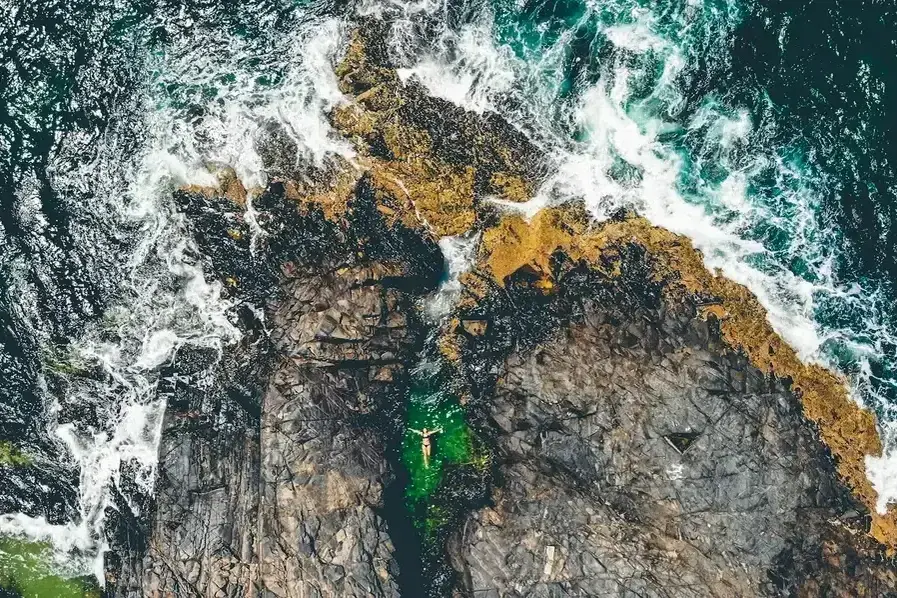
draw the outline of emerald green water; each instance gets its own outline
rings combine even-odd
[[[429,498],[438,488],[443,478],[444,469],[449,466],[469,463],[472,453],[471,432],[465,420],[464,411],[456,396],[438,386],[438,381],[425,380],[412,387],[408,397],[405,432],[402,442],[402,462],[409,475],[409,481],[406,490],[406,497],[410,507],[414,508]],[[431,455],[428,464],[424,459],[420,435],[412,430],[442,430],[430,438],[432,442]]]
[[[80,579],[67,579],[51,573],[48,564],[48,545],[9,538],[0,538],[0,589],[13,592],[24,598],[99,598],[100,592],[95,586]]]

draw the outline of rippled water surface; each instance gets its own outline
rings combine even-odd
[[[231,164],[247,188],[266,184],[256,145],[267,122],[282,122],[308,165],[351,150],[330,131],[324,113],[341,100],[331,69],[351,22],[360,15],[392,20],[392,49],[405,77],[419,77],[434,93],[476,111],[497,111],[542,146],[553,174],[527,209],[583,198],[598,220],[622,207],[634,207],[654,222],[691,237],[711,265],[754,290],[768,309],[772,323],[805,357],[837,367],[848,376],[856,398],[881,414],[886,441],[897,443],[897,357],[894,310],[897,247],[894,151],[897,74],[897,9],[875,1],[645,0],[509,0],[310,2],[0,1],[0,441],[0,533],[51,545],[52,566],[66,574],[100,573],[112,510],[140,513],[143,498],[151,491],[163,403],[155,394],[158,371],[183,344],[219,347],[238,338],[218,284],[203,277],[203,260],[171,202],[170,190],[185,183],[213,184],[210,166]],[[878,487],[897,494],[887,459],[869,464]]]

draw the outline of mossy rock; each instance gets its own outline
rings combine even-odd
[[[32,465],[32,461],[31,457],[21,451],[11,443],[6,441],[0,441],[0,467],[4,466],[11,467],[20,467]]]

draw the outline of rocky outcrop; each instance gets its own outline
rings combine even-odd
[[[355,267],[319,276],[295,279],[285,287],[288,297],[272,319],[273,338],[284,358],[274,373],[265,395],[261,420],[261,503],[259,511],[259,584],[272,596],[397,596],[394,549],[378,510],[382,508],[383,481],[387,468],[382,445],[369,419],[376,409],[370,385],[390,381],[392,368],[407,360],[410,340],[404,315],[397,308],[402,300],[397,291],[382,287],[383,267]]]
[[[882,515],[875,511],[877,495],[865,474],[865,455],[881,455],[881,446],[873,414],[857,405],[848,395],[845,381],[821,366],[802,363],[792,348],[772,329],[757,298],[743,286],[707,269],[700,254],[687,239],[652,225],[642,218],[630,217],[596,226],[575,209],[541,211],[530,224],[512,215],[484,233],[481,268],[501,284],[509,274],[524,267],[536,273],[545,284],[552,285],[551,256],[557,252],[592,264],[608,273],[620,274],[620,247],[633,243],[648,252],[652,279],[665,282],[664,291],[670,301],[679,302],[686,298],[695,298],[704,313],[713,313],[721,322],[721,332],[729,348],[744,353],[753,365],[762,371],[790,381],[792,388],[802,403],[806,416],[817,425],[822,439],[835,456],[839,472],[845,482],[872,513],[872,534],[884,544],[897,545],[894,521],[897,511]]]
[[[700,304],[702,312],[718,318],[722,335],[728,348],[744,353],[753,365],[768,374],[790,381],[792,390],[801,401],[805,415],[817,426],[823,441],[835,457],[839,474],[870,511],[872,519],[871,535],[886,545],[897,546],[896,509],[882,515],[875,511],[877,495],[865,473],[866,455],[880,455],[882,449],[873,414],[857,405],[848,395],[846,381],[819,365],[803,363],[792,348],[773,330],[759,301],[747,288],[705,268],[701,255],[686,238],[652,225],[642,218],[628,217],[594,226],[583,213],[574,209],[551,209],[540,212],[530,223],[512,215],[484,232],[480,269],[501,286],[510,274],[525,268],[539,277],[539,283],[549,287],[553,284],[552,257],[557,253],[591,264],[609,274],[621,274],[620,250],[631,244],[647,252],[646,266],[652,270],[652,280],[665,282],[663,292],[672,303],[691,299]]]
[[[701,254],[686,240],[630,213],[596,224],[577,206],[545,209],[529,220],[499,212],[487,199],[526,200],[544,175],[537,148],[499,117],[474,115],[428,95],[418,82],[400,79],[384,48],[382,24],[372,22],[354,36],[336,74],[347,101],[329,115],[334,128],[352,142],[358,155],[300,171],[289,137],[272,124],[259,151],[272,182],[266,190],[247,191],[224,169],[215,188],[186,188],[176,195],[204,251],[209,272],[223,283],[235,304],[244,341],[223,351],[181,352],[159,388],[168,399],[155,504],[142,544],[124,551],[118,596],[471,596],[517,597],[530,596],[897,596],[897,574],[887,548],[897,545],[889,516],[874,513],[875,495],[863,472],[863,457],[881,450],[873,416],[850,401],[841,379],[819,366],[804,364],[770,326],[760,303],[747,289],[705,269]],[[429,491],[407,498],[411,461],[402,459],[409,401],[421,378],[456,398],[461,447]],[[444,321],[431,322],[422,315],[445,273],[438,239],[472,231],[481,232],[473,269],[461,277],[462,296]],[[251,193],[254,222],[246,222],[245,203]]]
[[[493,506],[473,515],[459,535],[457,561],[471,595],[501,597],[546,596],[874,596],[897,595],[897,572],[864,537],[863,511],[838,484],[831,462],[786,384],[752,367],[745,357],[725,350],[715,318],[707,320],[660,306],[628,312],[579,297],[576,321],[528,351],[513,352],[504,362],[488,409],[495,426],[500,485]],[[855,567],[832,565],[852,559]],[[867,550],[858,557],[857,545]]]
[[[335,244],[325,260],[287,266],[262,322],[246,307],[241,327],[247,333],[240,345],[225,352],[179,353],[161,388],[168,398],[152,524],[143,556],[132,558],[116,581],[117,596],[273,596],[290,597],[397,596],[395,552],[382,517],[384,482],[390,477],[377,422],[379,388],[390,384],[396,371],[412,359],[418,341],[407,325],[408,297],[386,283],[399,269],[360,259]],[[215,218],[205,220],[207,243],[233,244],[233,216],[221,211],[216,231]],[[227,269],[248,267],[227,261],[217,264],[221,279],[234,279],[238,274]],[[271,200],[268,220],[273,225],[278,200]],[[275,233],[268,241],[268,250],[279,247]],[[314,227],[292,242],[300,246]],[[249,294],[258,293],[259,285],[246,284]],[[203,202],[202,196],[194,194],[184,201]],[[263,278],[266,268],[259,264],[256,277]]]
[[[340,162],[341,167],[329,172],[325,183],[308,186],[289,179],[285,181],[289,196],[299,201],[321,205],[330,218],[338,218],[345,211],[356,180],[364,175],[377,209],[387,220],[435,237],[464,234],[474,227],[479,217],[477,210],[486,196],[519,202],[527,199],[544,173],[540,152],[524,135],[495,115],[474,115],[444,100],[430,96],[419,82],[400,78],[384,46],[385,23],[369,20],[353,34],[345,56],[336,69],[340,87],[349,101],[333,109],[330,119],[335,129],[352,142],[358,154],[353,163]]]

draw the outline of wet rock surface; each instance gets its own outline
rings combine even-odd
[[[155,514],[145,558],[118,583],[120,596],[397,596],[393,546],[378,511],[382,506],[383,479],[387,468],[377,434],[368,420],[377,406],[370,403],[372,386],[389,377],[389,370],[405,359],[413,339],[398,308],[400,293],[382,286],[382,266],[346,268],[319,276],[300,277],[289,281],[269,323],[274,365],[264,372],[240,371],[239,375],[266,381],[256,414],[240,405],[227,381],[207,379],[208,369],[195,376],[185,373],[185,359],[179,359],[163,437]],[[223,368],[216,356],[205,356],[216,372]],[[261,337],[243,343],[264,342]]]

